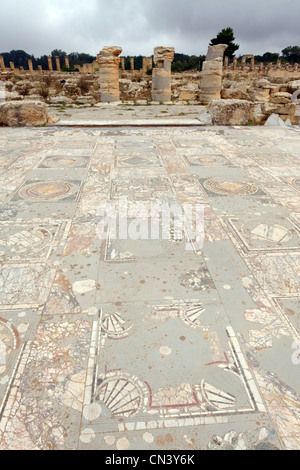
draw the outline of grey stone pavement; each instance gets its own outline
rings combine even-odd
[[[71,128],[59,127],[16,129],[0,128],[0,449],[142,450],[300,449],[300,247],[299,240],[300,218],[300,128],[138,127]],[[194,232],[203,234],[203,244],[196,244],[193,232],[176,230],[176,218],[171,213],[169,237],[153,237],[152,228],[163,221],[163,213],[157,209],[162,202],[167,207],[203,209],[204,221],[193,226]],[[116,238],[112,230],[104,237],[100,230],[105,212],[116,216]],[[144,234],[148,227],[148,236],[138,240],[139,230]]]

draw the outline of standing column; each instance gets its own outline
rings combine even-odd
[[[121,65],[122,72],[123,71],[125,71],[125,57],[120,57]]]
[[[171,66],[174,59],[175,49],[171,47],[158,47],[154,49],[154,59],[155,67],[152,71],[152,100],[159,102],[171,102]]]
[[[33,71],[33,64],[31,59],[28,59],[28,65],[29,71],[32,75]]]
[[[56,68],[59,73],[61,71],[60,60],[59,56],[55,56]]]
[[[5,69],[5,65],[3,56],[0,56],[0,68],[3,72]]]
[[[131,57],[130,60],[130,67],[132,72],[135,70],[134,65],[134,57]]]
[[[233,70],[236,71],[237,69],[237,59],[235,56],[233,59]]]
[[[67,56],[66,55],[64,59],[65,61],[65,67],[69,69],[70,68],[69,57]]]
[[[229,62],[229,57],[227,56],[225,56],[224,61],[224,69],[227,70],[228,70]]]
[[[101,102],[114,102],[120,100],[119,77],[119,69],[120,59],[118,56],[123,52],[121,47],[112,46],[103,48],[99,55],[98,55],[96,59],[100,66],[100,86]]]
[[[15,67],[14,62],[10,62],[9,65],[10,65],[10,69],[13,71],[15,71]]]
[[[51,71],[52,73],[53,69],[53,65],[52,58],[50,55],[48,58],[48,67],[49,71]]]
[[[200,89],[202,98],[208,101],[216,100],[220,100],[221,96],[223,73],[223,61],[224,53],[228,46],[223,44],[213,46],[209,46],[208,51],[205,62],[203,64],[202,72]]]
[[[38,65],[38,72],[40,72],[41,74],[42,70],[43,70],[41,65]]]
[[[281,68],[281,60],[277,60],[277,62],[276,66],[277,70],[280,70]]]
[[[255,56],[251,57],[250,66],[250,70],[252,73],[255,69],[255,57],[253,57]]]

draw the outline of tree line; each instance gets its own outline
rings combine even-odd
[[[28,59],[31,59],[35,70],[40,65],[44,70],[48,70],[48,56],[44,55],[38,58],[29,54],[22,50],[11,50],[13,51],[0,53],[3,57],[7,68],[12,61],[17,68],[23,67],[26,71],[28,68]],[[255,55],[256,62],[275,63],[280,60],[284,63],[300,63],[300,46],[288,46],[282,50],[281,54],[271,52],[267,52],[262,55]],[[201,70],[203,62],[205,61],[205,55],[191,55],[176,53],[172,65],[172,72],[182,72],[188,70]],[[229,45],[224,55],[231,61],[233,57],[242,58],[238,56],[236,54],[240,46],[234,42],[235,38],[233,28],[227,27],[222,30],[216,37],[211,40],[210,45],[225,44]],[[60,58],[62,70],[64,70],[64,56],[69,55],[70,71],[75,70],[75,65],[82,65],[85,63],[92,63],[96,57],[86,53],[73,52],[68,54],[65,51],[58,49],[54,49],[50,54],[53,60],[54,69],[55,65],[54,57],[58,56]],[[142,69],[143,61],[143,55],[134,56],[134,67],[136,71]],[[130,56],[125,56],[125,70],[130,70],[131,66]]]

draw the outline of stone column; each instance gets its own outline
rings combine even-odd
[[[223,61],[224,53],[228,46],[223,44],[213,46],[209,46],[208,51],[205,62],[203,63],[201,81],[200,89],[201,93],[201,97],[207,101],[217,100],[221,100],[221,96],[223,73]]]
[[[38,72],[42,72],[42,66],[40,65],[38,65]]]
[[[9,65],[10,65],[10,69],[13,71],[15,71],[15,66],[13,62],[10,62]]]
[[[246,57],[244,57],[246,56],[242,57],[241,68],[241,70],[244,70],[246,66]]]
[[[236,71],[237,69],[237,59],[235,56],[233,59],[233,70]]]
[[[120,57],[121,65],[122,72],[123,71],[125,71],[125,57]]]
[[[277,70],[280,70],[281,68],[281,60],[278,60],[276,66]]]
[[[250,70],[252,73],[255,69],[255,57],[253,57],[255,56],[251,57],[250,66]]]
[[[59,56],[55,56],[56,68],[59,73],[61,71],[60,60]]]
[[[69,57],[67,56],[64,57],[65,63],[65,67],[69,69],[70,68]]]
[[[264,63],[262,62],[260,62],[259,67],[259,72],[262,73],[264,72]]]
[[[33,71],[33,64],[31,59],[28,59],[28,65],[29,71],[32,75]]]
[[[171,47],[158,47],[154,49],[154,59],[155,67],[152,71],[152,100],[159,102],[171,102],[171,65],[174,59],[175,49]]]
[[[5,65],[3,56],[0,56],[0,70],[4,71],[5,69]]]
[[[48,67],[49,71],[51,71],[52,73],[53,69],[53,65],[52,58],[50,55],[48,58]]]
[[[134,57],[131,57],[130,60],[130,67],[132,72],[135,70],[134,65]]]
[[[100,68],[100,86],[101,102],[114,102],[120,100],[119,77],[119,70],[120,58],[118,57],[122,52],[122,47],[112,46],[103,48],[96,60],[99,64]]]
[[[227,55],[224,59],[224,69],[227,70],[228,70],[229,62],[229,58]]]

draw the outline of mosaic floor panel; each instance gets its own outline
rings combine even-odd
[[[300,450],[300,185],[299,156],[300,132],[298,128],[267,129],[246,128],[0,129],[0,450],[274,450]],[[149,237],[151,230],[160,226],[164,215],[151,210],[155,204],[183,207],[200,205],[203,213],[202,246],[198,246],[190,232],[176,230],[179,214],[171,214],[169,237]],[[118,219],[115,227],[118,234],[100,232],[101,210],[105,209]],[[121,216],[128,209],[126,223],[129,237],[120,236],[125,226]],[[134,210],[143,212],[138,222],[132,214]]]

